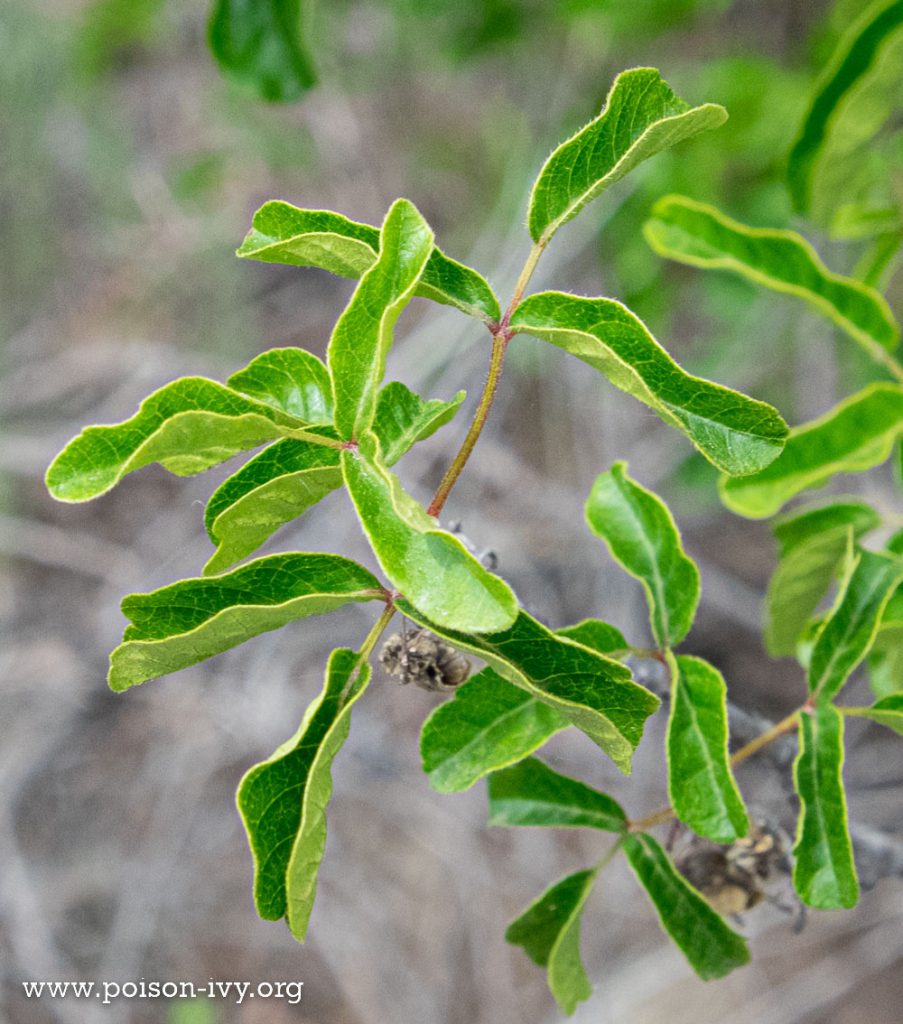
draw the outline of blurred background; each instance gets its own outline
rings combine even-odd
[[[824,412],[866,375],[857,355],[814,316],[736,280],[664,264],[645,244],[639,229],[653,200],[671,190],[717,204],[740,221],[805,229],[834,269],[851,271],[859,250],[793,221],[782,169],[816,77],[858,4],[792,0],[335,0],[305,9],[305,32],[319,81],[294,104],[271,105],[219,73],[206,43],[206,7],[169,0],[0,0],[0,331],[0,411],[0,721],[0,1019],[18,1024],[120,1022],[182,1024],[424,1024],[539,1024],[560,1019],[540,971],[503,939],[505,924],[553,880],[600,857],[598,836],[486,828],[483,784],[455,797],[433,794],[419,768],[418,727],[440,698],[378,676],[355,714],[351,737],[335,763],[328,845],[307,945],[297,946],[282,924],[258,921],[251,898],[252,863],[233,801],[240,775],[294,732],[333,646],[359,643],[373,615],[356,607],[263,636],[210,662],[116,697],[105,689],[106,656],[121,636],[120,597],[199,573],[212,549],[202,527],[204,499],[236,464],[181,481],[152,466],[91,505],[57,506],[43,490],[42,473],[57,450],[86,423],[126,419],[149,391],[184,373],[223,378],[272,345],[299,344],[321,355],[353,284],[321,272],[240,262],[233,254],[260,203],[275,197],[378,224],[394,197],[410,197],[431,221],[443,250],[483,271],[505,302],[530,245],[524,224],[529,185],[549,150],[598,111],[616,72],[651,64],[690,102],[719,101],[731,112],[727,126],[653,159],[561,232],[532,284],[624,299],[686,368],[776,404],[791,424]],[[595,476],[618,458],[671,504],[703,576],[703,605],[685,650],[708,657],[724,672],[734,704],[772,719],[798,705],[805,681],[793,661],[769,661],[760,643],[761,602],[776,553],[767,526],[736,519],[718,504],[712,472],[678,435],[587,367],[526,336],[513,344],[493,418],[446,510],[480,549],[490,547],[527,608],[553,626],[602,616],[642,643],[648,631],[640,588],[616,569],[582,522],[582,504]],[[597,991],[573,1019],[598,1024],[894,1023],[903,1000],[903,885],[886,877],[848,914],[814,914],[796,935],[792,916],[766,904],[745,918],[754,964],[719,983],[702,984],[666,939],[623,865],[610,866],[583,920],[584,960]],[[460,418],[406,457],[398,470],[409,490],[427,500],[463,436],[487,367],[489,334],[456,312],[415,299],[400,321],[389,373],[425,395],[446,398],[463,386],[471,396]],[[304,981],[302,1001],[120,1001],[104,1008],[85,1001],[24,998],[22,979]],[[613,794],[637,817],[664,803],[663,714],[649,723],[632,780],[624,779],[581,734],[559,734],[543,754],[552,766]],[[887,836],[900,831],[900,740],[853,721],[847,778],[854,821]],[[336,493],[264,549],[336,550],[372,564],[347,500]],[[774,820],[792,828],[795,811],[770,760],[743,766],[740,786]],[[843,488],[887,508],[897,500],[888,470],[846,480]],[[889,282],[891,306],[901,309],[901,275]]]

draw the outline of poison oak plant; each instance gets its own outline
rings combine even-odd
[[[525,612],[506,581],[488,570],[438,519],[489,417],[508,347],[519,333],[531,334],[582,360],[651,409],[722,472],[721,497],[738,514],[763,518],[839,471],[862,471],[886,459],[903,426],[903,372],[892,353],[899,331],[888,306],[872,286],[828,272],[807,242],[787,231],[753,230],[698,202],[671,196],[656,205],[645,231],[658,252],[698,266],[726,268],[809,302],[873,357],[879,379],[816,422],[791,429],[771,406],[682,370],[634,313],[617,301],[552,291],[526,295],[531,275],[559,228],[643,160],[725,120],[719,105],[689,106],[653,70],[640,67],[618,75],[600,115],[551,154],[533,186],[527,220],[533,245],[512,297],[503,310],[485,279],[437,249],[431,229],[410,201],[395,201],[379,229],[333,214],[270,201],[259,210],[238,255],[267,262],[322,268],[360,281],[332,334],[325,363],[296,347],[268,350],[226,381],[180,378],[156,392],[123,424],[88,427],[61,452],[47,472],[47,487],[61,501],[78,502],[102,495],[132,471],[155,461],[177,475],[193,475],[249,449],[264,447],[214,491],[204,519],[214,550],[201,576],[123,600],[130,624],[110,661],[109,685],[117,692],[199,662],[262,632],[354,602],[375,602],[374,627],[358,645],[332,651],[322,689],[293,736],[243,778],[237,796],[254,859],[254,896],[261,917],[284,920],[299,941],[306,937],[325,841],[332,763],[349,732],[353,707],[368,687],[374,648],[396,612],[487,665],[427,717],[422,734],[423,769],[438,792],[460,792],[487,775],[491,823],[504,826],[588,827],[612,834],[597,863],[554,883],[508,928],[507,937],[547,970],[550,989],[565,1013],[591,993],[579,952],[580,915],[598,873],[622,851],[668,933],[703,979],[720,977],[749,960],[746,943],[679,871],[651,830],[675,818],[715,844],[733,844],[751,825],[731,768],[783,733],[798,730],[801,745],[793,776],[801,802],[793,875],[799,898],[815,908],[850,907],[858,893],[841,778],[844,715],[863,715],[903,733],[901,536],[880,552],[858,546],[881,517],[861,500],[794,509],[775,523],[782,554],[769,597],[768,643],[774,653],[800,652],[806,670],[797,711],[729,757],[725,683],[714,665],[676,650],[691,628],[699,598],[700,579],[667,506],[617,462],[597,478],[585,505],[587,525],[645,590],[655,651],[644,651],[600,618],[553,631]],[[485,323],[491,343],[486,384],[469,430],[427,509],[407,494],[391,468],[409,449],[455,416],[465,396],[428,400],[382,378],[395,322],[414,294],[447,304]],[[671,674],[667,736],[668,808],[635,820],[612,798],[551,769],[530,755],[563,728],[578,728],[625,774],[659,698],[632,678],[630,655],[654,656]],[[379,577],[339,554],[289,552],[243,561],[276,531],[338,487],[346,489],[381,570]],[[834,701],[869,649],[878,702],[870,708],[839,708]],[[817,612],[835,577],[841,582],[830,610]],[[860,61],[849,73],[848,90],[868,71]],[[810,119],[831,117],[817,96]],[[836,104],[844,90],[825,86]]]

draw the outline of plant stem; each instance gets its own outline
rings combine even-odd
[[[439,515],[452,489],[460,476],[469,457],[487,421],[502,373],[504,358],[510,337],[507,327],[501,327],[495,331],[489,368],[486,382],[480,402],[470,427],[462,445],[446,472],[427,510],[428,514],[435,517]]]
[[[459,450],[443,477],[427,510],[429,515],[438,517],[468,460],[487,421],[502,374],[505,355],[513,333],[509,327],[510,319],[520,301],[545,247],[545,243],[534,243],[516,283],[513,295],[499,324],[490,328],[493,338],[489,368],[481,399],[467,434]]]
[[[359,650],[359,662],[363,663],[368,658],[379,639],[393,617],[396,610],[392,599],[388,598],[384,610],[367,635]]]
[[[731,757],[731,765],[735,767],[747,759],[769,743],[796,727],[801,713],[809,705],[805,705],[797,709],[763,733],[746,744]]]
[[[795,727],[799,719],[800,714],[809,708],[809,701],[745,745],[731,757],[731,765],[736,766],[746,760],[767,745]],[[639,832],[644,831],[656,825],[662,824],[676,817],[674,810],[671,806],[667,806],[645,817],[629,822],[629,832]]]
[[[537,241],[532,248],[516,283],[513,295],[502,321],[503,325],[507,327],[510,318],[520,301],[547,243]]]

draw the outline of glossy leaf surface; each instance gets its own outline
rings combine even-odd
[[[692,107],[676,95],[654,68],[636,68],[620,73],[613,84],[600,115],[553,151],[537,178],[531,195],[528,219],[530,234],[535,242],[546,242],[560,226],[575,216],[586,205],[644,160],[704,130],[720,126],[728,118],[725,109],[715,103]]]
[[[891,453],[895,441],[903,431],[903,389],[897,385],[881,383],[871,385],[842,402],[820,418],[791,430],[784,452],[769,466],[754,476],[742,478],[722,478],[719,487],[723,502],[733,511],[748,518],[764,518],[774,514],[790,499],[804,490],[821,486],[837,473],[862,472],[884,462]]]
[[[793,883],[800,898],[807,905],[821,909],[850,908],[858,901],[859,889],[848,828],[846,801],[842,782],[843,750],[843,720],[838,710],[831,704],[819,703],[813,713],[803,713],[800,717],[800,751],[794,766],[794,782],[800,798],[801,808],[794,851]]]
[[[622,568],[641,582],[645,590],[653,636],[658,647],[662,649],[679,643],[687,634],[692,624],[699,599],[699,574],[695,564],[685,553],[677,527],[667,506],[656,496],[628,476],[626,463],[619,462],[596,478],[585,506],[585,516],[590,529],[605,541],[612,556]]]
[[[305,428],[308,424],[214,381],[198,377],[180,378],[148,396],[131,419],[112,425],[89,426],[65,446],[48,469],[45,482],[52,495],[63,502],[82,502],[99,496],[113,488],[124,475],[156,462],[178,476],[194,475],[269,440],[289,436]]]
[[[331,653],[322,692],[309,707],[295,736],[277,749],[271,757],[251,768],[243,777],[237,793],[237,804],[246,829],[254,861],[254,899],[259,916],[270,921],[284,917],[295,938],[304,941],[316,892],[318,871],[326,843],[326,807],[332,794],[331,765],[349,732],[351,708],[366,688],[370,678],[370,665],[359,664],[356,652],[340,648]]]
[[[878,291],[854,279],[833,273],[826,267],[813,247],[799,233],[783,230],[750,228],[728,217],[713,207],[679,196],[668,196],[656,203],[643,231],[655,251],[668,258],[702,268],[729,270],[770,289],[799,297],[828,317],[848,335],[867,347],[874,345],[891,350],[899,340],[899,327],[886,301]]]
[[[843,582],[838,599],[817,635],[808,668],[808,681],[810,692],[821,699],[830,700],[836,696],[853,670],[865,657],[877,633],[885,608],[903,576],[903,559],[862,549],[856,555]]]
[[[331,424],[333,419],[332,386],[326,366],[312,353],[296,347],[284,347],[269,350],[256,357],[242,370],[230,376],[227,381],[228,386],[295,418],[313,424]]]
[[[765,605],[766,614],[765,641],[771,656],[793,655],[800,635],[826,593],[847,548],[849,536],[856,540],[879,525],[880,519],[876,512],[864,502],[844,501],[792,511],[774,523],[773,530],[780,544],[780,559],[769,584]]]
[[[380,463],[377,440],[371,435],[357,452],[342,452],[343,477],[362,525],[381,567],[394,586],[424,615],[439,627],[470,632],[490,633],[510,626],[517,614],[517,600],[505,582],[489,572],[465,547],[459,538],[441,529],[416,501],[403,491],[397,478]]]
[[[501,676],[555,709],[587,735],[610,756],[621,771],[629,772],[632,754],[641,739],[645,719],[656,710],[660,703],[657,697],[632,681],[629,670],[619,663],[555,634],[521,610],[513,625],[502,631],[481,635],[464,633],[437,627],[406,602],[399,601],[399,611],[442,636],[458,647],[481,657]]]
[[[592,988],[580,958],[580,926],[582,910],[591,891],[596,874],[595,870],[584,870],[568,876],[556,883],[544,893],[518,918],[509,925],[504,937],[509,943],[521,946],[534,963],[546,967],[549,988],[563,1013],[572,1014],[579,1003],[592,995]]]
[[[453,698],[437,707],[423,723],[420,745],[423,769],[433,789],[445,793],[465,791],[484,776],[519,761],[537,749],[553,735],[570,725],[568,719],[556,709],[502,678],[492,668],[485,668],[455,690]]]
[[[329,343],[327,357],[335,398],[335,427],[343,439],[359,439],[373,424],[379,387],[382,381],[395,322],[414,292],[432,248],[432,232],[415,207],[405,200],[397,200],[388,212],[380,234],[380,248],[377,260],[362,277],[350,301],[337,322]]]
[[[210,47],[222,71],[230,78],[253,89],[262,99],[273,102],[289,102],[299,99],[316,81],[316,74],[302,37],[301,0],[215,0],[208,29]]]
[[[624,841],[624,850],[630,865],[654,906],[663,928],[685,956],[698,975],[705,980],[719,978],[748,962],[749,953],[745,940],[729,928],[721,916],[714,911],[709,904],[678,872],[660,844],[650,834],[629,834]]]
[[[780,455],[787,432],[786,424],[771,406],[684,372],[652,336],[642,322],[624,306],[613,300],[584,298],[557,292],[545,292],[530,296],[515,310],[510,323],[515,330],[527,332],[569,352],[603,373],[616,386],[652,408],[668,424],[683,432],[709,461],[728,474],[740,475],[758,472]]]
[[[301,209],[283,201],[269,201],[255,213],[251,230],[236,253],[241,257],[272,263],[317,267],[343,277],[358,278],[372,266],[379,250],[379,230],[329,211]],[[498,321],[500,314],[498,301],[485,279],[476,271],[448,257],[434,247],[416,289],[416,294],[456,308],[467,314],[489,322]]]
[[[222,576],[187,579],[149,593],[128,595],[122,602],[122,611],[132,623],[126,628],[122,643],[110,656],[109,686],[118,692],[150,679],[193,665],[265,632],[276,629],[294,620],[331,611],[349,603],[382,598],[380,583],[360,565],[337,555],[325,554],[289,553],[265,556]]]
[[[746,833],[749,824],[744,804],[731,769],[728,751],[728,720],[725,683],[719,671],[700,658],[682,655],[668,657],[672,675],[671,704],[666,743],[669,797],[678,818],[700,835],[719,843],[731,843]]]
[[[623,832],[627,825],[627,817],[622,808],[610,797],[576,780],[555,772],[541,761],[531,757],[503,770],[494,772],[488,779],[489,811],[489,824],[496,826],[537,826],[562,828],[589,827],[611,832]]]
[[[338,450],[307,442],[286,439],[275,443],[250,460],[218,488],[209,499],[205,512],[205,527],[217,550],[205,566],[205,574],[220,572],[252,553],[280,527],[298,517],[342,483],[341,466]],[[425,401],[397,381],[383,387],[378,399],[374,428],[387,454],[387,464],[392,465],[415,443],[428,437],[454,416],[465,396],[461,391],[449,402],[437,400]]]

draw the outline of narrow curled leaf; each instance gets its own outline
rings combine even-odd
[[[81,502],[100,496],[115,486],[124,475],[157,461],[174,475],[185,476],[197,474],[263,442],[290,435],[304,429],[307,423],[207,378],[185,377],[164,386],[143,401],[134,417],[118,424],[87,427],[60,452],[47,470],[46,483],[51,494],[60,501]]]
[[[862,472],[884,462],[891,453],[895,441],[903,431],[903,387],[888,383],[878,383],[869,386],[846,399],[820,418],[792,429],[782,455],[756,475],[740,479],[723,477],[719,483],[719,491],[726,506],[736,513],[751,518],[764,518],[774,514],[790,499],[804,490],[820,486],[837,473]]]
[[[803,712],[800,717],[800,751],[794,766],[794,781],[801,805],[794,850],[793,882],[800,899],[807,905],[821,909],[850,908],[858,901],[859,889],[848,828],[846,803],[842,780],[843,752],[843,721],[840,712],[831,704],[819,701],[813,713]]]
[[[714,667],[699,658],[681,655],[669,657],[672,676],[671,705],[667,736],[668,790],[676,815],[698,834],[719,843],[730,843],[746,833],[749,824],[742,798],[731,770],[728,752],[728,722],[725,684],[722,676]]]
[[[766,613],[765,638],[766,646],[771,656],[794,655],[799,637],[825,595],[847,548],[849,536],[856,540],[879,525],[880,517],[867,503],[852,500],[806,507],[789,512],[774,523],[773,530],[780,544],[780,559],[769,584],[765,605]]]
[[[132,624],[126,628],[122,643],[110,656],[109,686],[117,692],[148,680],[193,665],[267,631],[274,630],[294,620],[331,611],[351,602],[360,602],[382,598],[382,590],[377,580],[360,565],[341,556],[328,554],[288,553],[262,557],[224,575],[183,580],[152,592],[127,596],[122,603],[123,612]]]
[[[238,256],[265,262],[321,268],[337,275],[356,279],[363,275],[376,260],[379,249],[379,229],[354,221],[334,212],[302,209],[281,201],[269,201],[254,214],[251,229],[237,252]],[[489,322],[499,321],[500,313],[498,301],[485,279],[476,271],[448,257],[434,247],[416,289],[415,294],[452,306],[467,314]]]
[[[809,663],[808,678],[810,694],[829,701],[836,696],[854,669],[865,657],[877,634],[885,608],[903,576],[903,559],[862,549],[851,562],[836,603],[818,633]]]
[[[892,350],[899,338],[899,327],[887,302],[879,292],[855,279],[832,273],[824,264],[811,244],[794,231],[750,228],[726,216],[715,208],[681,196],[668,196],[657,202],[643,231],[652,248],[661,255],[696,267],[730,270],[756,283],[776,291],[798,296],[828,317],[848,335],[867,348],[877,345]]]
[[[313,424],[331,424],[333,419],[332,386],[326,366],[312,353],[296,347],[283,347],[269,350],[256,357],[244,369],[233,374],[227,380],[228,386],[295,418]]]
[[[586,619],[573,625],[556,629],[556,634],[578,642],[597,652],[617,658],[628,653],[631,649],[620,630],[606,622],[596,619]]]
[[[290,102],[296,100],[316,83],[316,74],[302,37],[301,0],[215,0],[208,28],[208,36],[212,52],[224,74],[241,84],[251,87],[262,99],[273,102]]]
[[[691,627],[699,599],[699,575],[696,564],[685,554],[678,529],[668,508],[660,499],[628,476],[626,462],[617,462],[610,471],[597,476],[585,505],[585,516],[590,529],[605,541],[613,558],[630,574],[641,582],[645,590],[653,635],[660,649],[675,645],[685,637]]]
[[[571,1015],[578,1004],[592,995],[592,987],[580,958],[580,927],[582,911],[594,883],[596,870],[584,870],[571,875],[554,884],[509,925],[504,936],[509,943],[521,946],[534,963],[547,968],[548,987],[563,1013]]]
[[[352,650],[338,648],[330,655],[322,692],[308,708],[297,733],[266,760],[252,767],[241,780],[236,798],[254,860],[254,899],[259,916],[270,921],[285,917],[294,937],[303,942],[316,892],[318,871],[326,841],[326,808],[332,791],[331,764],[349,733],[351,708],[364,691],[370,679],[370,667]]]
[[[884,697],[871,706],[862,708],[856,707],[843,709],[844,714],[867,718],[894,731],[903,736],[903,693],[897,692]]]
[[[842,108],[879,65],[882,53],[903,26],[903,0],[879,0],[865,8],[844,36],[818,83],[811,105],[788,159],[788,178],[794,205],[799,212],[805,212],[810,208],[814,184],[819,162],[823,159]]]
[[[375,414],[378,388],[382,381],[395,322],[414,292],[432,248],[432,232],[415,207],[406,200],[397,200],[389,210],[381,230],[379,257],[362,277],[348,305],[337,322],[330,340],[327,356],[335,397],[335,427],[344,439],[357,439],[372,426]]]
[[[489,811],[489,825],[501,826],[588,827],[619,833],[626,829],[627,819],[625,812],[612,798],[576,780],[557,773],[535,758],[530,757],[506,769],[494,772],[488,779]]]
[[[376,438],[371,434],[361,442],[360,450],[342,452],[342,466],[345,483],[372,548],[383,570],[392,583],[419,611],[440,627],[476,633],[490,633],[510,626],[517,613],[517,602],[513,593],[503,580],[489,572],[465,547],[459,538],[441,529],[416,501],[403,491],[397,477],[382,465]]]
[[[429,620],[407,601],[401,599],[397,606],[402,613],[421,625],[434,631],[456,646],[482,658],[501,676],[559,712],[604,750],[622,772],[629,773],[632,754],[641,739],[645,720],[661,704],[657,697],[632,681],[630,671],[620,663],[554,633],[521,610],[512,625],[504,630],[486,634],[469,634],[441,627]]]
[[[629,834],[624,841],[624,850],[630,865],[653,904],[663,928],[685,956],[698,975],[705,981],[721,977],[749,962],[749,952],[745,940],[728,927],[723,918],[714,911],[707,901],[679,873],[659,843],[650,834]]]
[[[783,447],[788,427],[773,407],[683,371],[651,335],[644,324],[622,304],[607,298],[588,299],[553,291],[531,295],[517,307],[510,321],[513,329],[530,333],[576,356],[608,377],[611,383],[652,408],[668,424],[683,432],[707,459],[724,472],[735,475],[755,473],[777,458]]]
[[[519,761],[541,746],[553,735],[569,725],[568,719],[557,710],[499,676],[492,668],[485,668],[455,690],[453,698],[437,707],[427,718],[422,727],[420,745],[423,769],[432,788],[443,793],[458,792],[468,789],[482,777]]]
[[[559,227],[575,216],[585,206],[644,160],[704,130],[720,126],[728,118],[725,109],[715,103],[692,107],[674,93],[655,68],[636,68],[620,73],[613,84],[600,115],[553,151],[539,174],[532,191],[528,219],[530,234],[535,242],[547,242]]]
[[[252,553],[280,527],[298,517],[342,483],[341,466],[338,450],[306,441],[286,439],[275,443],[250,460],[236,473],[225,480],[209,499],[205,512],[205,527],[217,550],[205,566],[205,574],[220,572]],[[378,399],[374,428],[386,452],[387,465],[392,465],[415,443],[428,437],[453,417],[466,395],[461,391],[450,401],[425,401],[397,381],[383,387]],[[335,436],[335,431],[316,427],[314,432]]]

